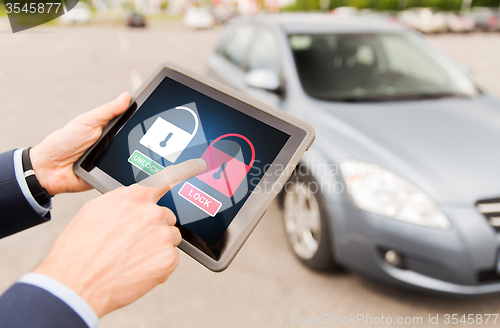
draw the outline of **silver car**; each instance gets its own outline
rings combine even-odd
[[[310,122],[317,130],[317,139],[282,192],[280,201],[284,209],[284,224],[292,250],[304,264],[316,271],[341,267],[392,285],[439,293],[470,295],[500,292],[499,255],[500,239],[500,101],[477,88],[464,68],[427,41],[424,36],[395,21],[360,19],[335,19],[325,14],[287,14],[240,18],[225,26],[215,52],[208,59],[208,70],[211,77],[236,89]]]

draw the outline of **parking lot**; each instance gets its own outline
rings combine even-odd
[[[380,327],[393,326],[399,317],[408,322],[407,326],[437,326],[429,324],[429,316],[438,317],[442,325],[447,314],[469,315],[500,313],[500,295],[473,299],[457,299],[427,296],[389,288],[348,273],[325,274],[312,272],[301,265],[287,247],[280,209],[274,203],[227,271],[218,274],[210,272],[182,253],[179,266],[167,283],[158,287],[137,302],[102,319],[100,328],[179,327],[294,327],[293,319],[324,316],[366,318],[356,324],[350,321],[341,325],[359,327],[369,326],[368,316]],[[205,74],[205,58],[214,48],[220,29],[201,31],[184,30],[177,22],[156,23],[144,30],[133,30],[118,26],[75,27],[65,28],[50,26],[13,34],[0,22],[0,128],[1,132],[0,151],[34,145],[50,132],[60,127],[73,117],[114,98],[124,90],[133,91],[160,62],[170,61]],[[54,198],[51,222],[0,241],[0,290],[5,290],[23,274],[35,268],[48,252],[54,240],[87,200],[100,195],[95,190],[86,193],[61,195]],[[500,49],[500,33],[430,35],[432,41],[469,69],[482,88],[500,97],[500,66],[497,59]],[[393,325],[387,324],[387,317],[391,317]],[[493,326],[493,316],[486,326]]]

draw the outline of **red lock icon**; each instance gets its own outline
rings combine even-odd
[[[255,159],[255,150],[253,145],[249,139],[241,134],[229,133],[220,136],[210,143],[210,144],[201,157],[206,162],[207,166],[206,170],[197,176],[197,178],[222,193],[228,197],[232,197],[233,195],[244,180],[254,163]],[[248,165],[237,159],[214,147],[213,146],[216,142],[227,137],[237,137],[246,141],[251,149],[252,155],[250,163]]]

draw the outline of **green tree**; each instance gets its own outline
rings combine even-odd
[[[472,5],[473,6],[477,6],[494,7],[499,7],[500,5],[500,0],[473,0]]]

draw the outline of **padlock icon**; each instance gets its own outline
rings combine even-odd
[[[158,117],[146,133],[140,140],[140,144],[146,147],[167,160],[172,163],[174,163],[186,148],[197,133],[199,125],[199,119],[195,112],[190,108],[182,106],[175,107],[175,109],[185,110],[192,114],[195,120],[194,132],[190,133],[184,130],[160,117]]]
[[[211,142],[201,157],[207,164],[206,170],[197,176],[197,178],[220,192],[228,197],[232,197],[238,188],[245,179],[253,165],[255,160],[255,150],[253,145],[249,139],[241,134],[229,133],[220,136]],[[234,157],[212,146],[216,143],[216,142],[227,137],[237,137],[243,139],[250,146],[252,155],[248,165]]]

